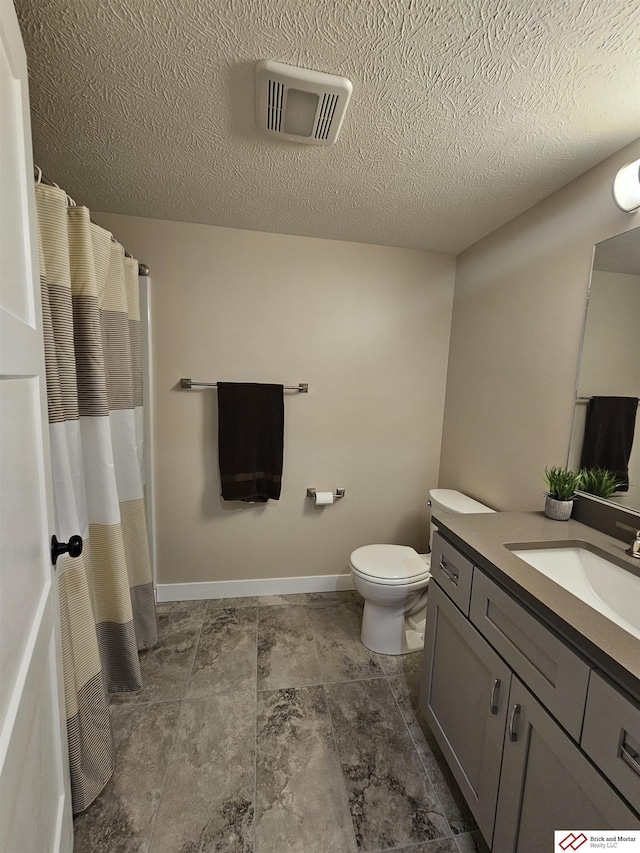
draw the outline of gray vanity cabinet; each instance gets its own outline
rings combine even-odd
[[[484,836],[494,853],[536,853],[553,848],[553,830],[628,830],[640,828],[640,820],[612,785],[634,804],[637,790],[635,768],[640,737],[640,709],[609,695],[612,689],[593,669],[593,665],[573,650],[438,533],[434,552],[443,568],[434,572],[429,594],[420,696],[420,706]]]
[[[511,673],[507,666],[436,584],[432,584],[429,595],[425,644],[425,672],[429,675],[421,681],[421,707],[485,838],[490,842],[493,830]]]
[[[514,674],[511,683],[493,845],[494,853],[535,853],[552,848],[554,830],[575,829],[585,830],[632,829],[639,825],[637,819],[572,741]]]

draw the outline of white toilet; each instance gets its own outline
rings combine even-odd
[[[355,587],[365,600],[361,633],[362,643],[372,651],[389,655],[400,655],[422,649],[424,644],[427,590],[430,577],[430,554],[420,555],[411,547],[385,544],[375,544],[361,547],[353,551],[350,557],[350,567]],[[490,513],[495,511],[456,490],[435,489],[430,492],[430,505],[436,516],[455,514]],[[430,542],[438,523],[432,520],[430,527]]]

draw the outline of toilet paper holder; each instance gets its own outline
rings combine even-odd
[[[338,488],[333,494],[334,501],[344,497],[345,495],[345,488]],[[308,488],[306,493],[308,498],[315,499],[317,488]]]

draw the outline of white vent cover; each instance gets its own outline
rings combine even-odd
[[[256,64],[256,122],[260,130],[283,139],[314,145],[331,145],[336,141],[352,91],[352,84],[348,79],[324,73],[291,66],[269,60],[262,60]]]

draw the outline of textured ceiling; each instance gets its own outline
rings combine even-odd
[[[90,0],[16,0],[29,61],[35,160],[48,176],[94,210],[457,253],[636,138],[640,133],[640,4],[633,0],[440,0]],[[341,135],[334,146],[325,148],[275,141],[255,130],[253,65],[263,57],[351,78],[354,90]]]

